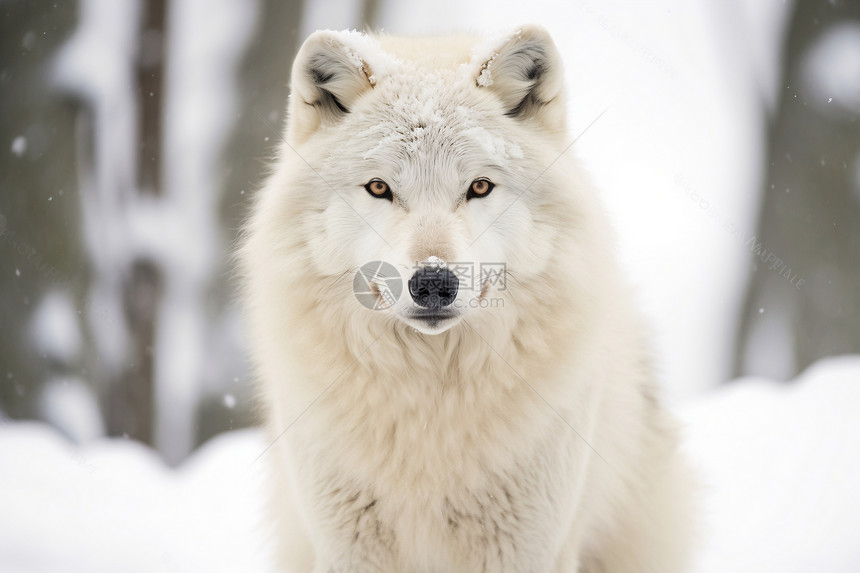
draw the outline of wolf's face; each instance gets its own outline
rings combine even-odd
[[[501,306],[517,302],[506,295],[508,286],[545,273],[564,221],[554,173],[544,174],[551,160],[558,156],[565,132],[560,62],[552,41],[541,28],[525,28],[492,45],[474,47],[467,39],[452,39],[449,53],[425,54],[428,44],[365,36],[355,33],[318,32],[310,37],[299,52],[293,71],[288,146],[283,150],[291,175],[285,193],[291,210],[288,222],[298,234],[294,244],[305,252],[303,265],[319,276],[320,283],[352,283],[356,296],[343,296],[344,312],[362,311],[360,303],[428,334],[444,332],[472,314],[498,311]]]

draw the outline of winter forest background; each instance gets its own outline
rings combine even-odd
[[[128,437],[152,445],[173,465],[214,434],[254,423],[252,393],[229,258],[237,233],[282,132],[291,61],[303,38],[317,28],[381,29],[394,34],[493,29],[533,21],[545,25],[557,40],[567,65],[571,134],[577,134],[604,112],[574,148],[594,175],[619,230],[621,255],[654,326],[654,341],[668,397],[679,401],[748,374],[788,380],[822,357],[860,351],[860,1],[794,0],[524,3],[351,1],[289,2],[278,0],[117,0],[43,1],[0,1],[0,415],[9,419],[42,419],[79,443],[104,435]]]

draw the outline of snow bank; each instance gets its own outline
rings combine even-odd
[[[699,466],[705,483],[703,549],[697,573],[846,573],[860,571],[860,546],[856,542],[860,520],[860,436],[860,357],[829,358],[812,366],[792,384],[753,379],[743,380],[685,406],[679,412],[688,429],[687,447]]]
[[[152,451],[137,442],[119,439],[103,440],[75,449],[53,430],[36,422],[0,424],[0,573],[122,573],[185,572],[228,573],[266,571],[267,553],[263,542],[265,535],[257,520],[263,497],[261,485],[262,464],[251,464],[262,448],[258,432],[247,430],[221,435],[206,444],[177,470],[168,469]]]
[[[249,429],[221,435],[206,444],[177,470],[170,470],[145,446],[123,439],[104,440],[76,449],[47,427],[32,423],[0,424],[0,571],[48,573],[229,572],[266,572],[269,555],[258,520],[264,500],[261,475],[265,464],[254,461],[265,446],[260,433]],[[702,550],[696,573],[851,573],[860,570],[860,549],[855,538],[860,528],[860,493],[855,486],[860,479],[860,356],[821,361],[791,385],[751,379],[722,388],[677,410],[687,426],[687,447],[700,469],[704,480]]]

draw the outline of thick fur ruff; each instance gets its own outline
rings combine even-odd
[[[677,452],[677,430],[661,407],[640,321],[614,259],[612,234],[597,197],[568,147],[562,67],[555,45],[542,28],[530,26],[488,41],[469,38],[402,39],[320,31],[308,38],[294,63],[287,135],[267,184],[260,192],[240,251],[251,347],[259,381],[261,407],[272,446],[266,453],[273,494],[270,507],[281,570],[291,572],[397,572],[446,573],[503,572],[672,573],[684,570],[689,552],[691,480]],[[396,303],[377,311],[363,307],[353,294],[353,275],[365,262],[390,261],[407,280],[423,261],[467,261],[475,266],[504,264],[504,286],[477,278],[475,288],[458,290],[455,316],[438,324],[415,317],[416,304],[406,290]],[[468,197],[470,183],[484,177],[496,185],[486,197]],[[373,179],[383,180],[393,193],[389,199],[373,196],[364,186]]]

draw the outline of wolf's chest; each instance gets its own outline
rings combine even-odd
[[[412,561],[438,564],[427,571],[472,571],[509,569],[509,564],[550,554],[564,529],[562,516],[570,511],[576,478],[576,449],[569,434],[544,416],[529,427],[513,428],[508,420],[490,420],[477,417],[455,421],[445,417],[393,416],[379,426],[355,425],[350,433],[330,442],[337,453],[319,451],[306,460],[304,481],[313,492],[314,521],[342,541],[347,554],[385,555],[384,559],[407,567]],[[411,556],[401,553],[408,546]]]
[[[359,398],[339,409],[333,409],[326,422],[328,442],[327,454],[335,456],[337,464],[357,478],[394,491],[403,490],[413,495],[422,491],[448,494],[451,486],[470,488],[484,487],[491,476],[507,472],[528,458],[532,471],[546,471],[538,465],[553,466],[552,460],[534,459],[534,451],[559,447],[559,424],[535,403],[533,395],[521,392],[486,392],[481,397],[467,396],[459,392],[428,394],[412,402],[395,396],[373,401]]]

